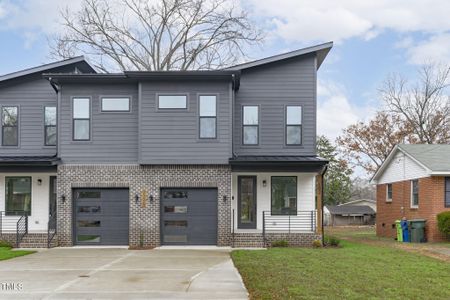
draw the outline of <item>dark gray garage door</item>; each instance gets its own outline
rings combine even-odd
[[[78,245],[128,245],[129,221],[129,193],[128,189],[76,189],[73,191],[74,207],[74,242]]]
[[[217,189],[161,189],[161,243],[167,245],[217,245]]]

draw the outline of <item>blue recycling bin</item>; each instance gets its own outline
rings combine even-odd
[[[401,223],[402,232],[403,242],[410,242],[409,227],[408,221],[406,220],[402,220]]]

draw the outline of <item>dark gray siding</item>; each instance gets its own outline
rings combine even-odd
[[[59,155],[64,163],[136,163],[138,156],[138,142],[137,138],[138,128],[138,89],[137,84],[124,84],[112,83],[110,84],[95,83],[91,84],[62,84],[61,91],[59,150]],[[72,97],[91,97],[91,141],[72,141]],[[100,96],[131,96],[131,112],[101,112]]]
[[[300,58],[294,58],[257,67],[246,69],[242,71],[240,88],[235,97],[234,118],[234,152],[238,155],[315,155],[316,123],[316,62],[314,54]],[[260,109],[259,146],[242,146],[242,105],[259,105]],[[302,125],[303,129],[301,146],[285,146],[285,105],[301,105],[303,114]]]
[[[47,80],[44,80],[40,76],[32,78],[27,78],[27,80],[18,80],[12,81],[7,84],[0,84],[0,106],[19,106],[19,145],[16,147],[1,147],[1,130],[0,133],[0,156],[51,156],[56,154],[56,147],[44,146],[44,105],[56,105],[57,101],[57,97],[55,92]]]
[[[179,164],[226,164],[231,156],[231,92],[230,83],[225,81],[202,82],[198,81],[186,81],[182,82],[141,82],[140,122],[139,138],[140,144],[140,163],[147,164],[164,164],[168,163]],[[217,111],[217,140],[198,140],[198,95],[203,93],[210,94],[217,94],[218,98]],[[180,111],[165,111],[157,109],[157,97],[158,93],[188,93],[188,109]]]

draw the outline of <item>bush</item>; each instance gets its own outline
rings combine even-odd
[[[437,215],[438,228],[441,233],[448,237],[450,237],[450,211],[445,211],[447,212],[443,212]]]
[[[289,245],[288,241],[286,240],[278,240],[280,241],[275,241],[271,243],[271,246],[274,247],[288,247]]]
[[[322,241],[320,240],[314,240],[312,244],[313,247],[316,248],[321,248],[322,246]]]
[[[326,236],[325,239],[325,245],[328,246],[337,247],[339,246],[341,241],[336,237],[332,236]]]
[[[12,248],[12,246],[9,242],[0,240],[0,248]]]

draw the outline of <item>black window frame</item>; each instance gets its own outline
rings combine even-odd
[[[165,110],[172,111],[187,111],[188,109],[189,104],[189,99],[188,94],[184,93],[180,94],[158,94],[156,95],[157,99],[157,110],[162,111],[167,111]],[[174,107],[170,108],[166,107],[160,107],[160,103],[161,97],[166,97],[169,96],[177,96],[177,97],[181,96],[185,98],[185,107]]]
[[[450,177],[445,177],[444,180],[444,206],[445,208],[449,208],[450,206]],[[448,181],[448,185],[447,183]],[[448,194],[448,198],[447,196]]]
[[[1,106],[0,119],[1,117],[1,125],[2,145],[4,147],[18,147],[19,145],[19,124],[20,110],[19,106],[15,105],[3,105],[5,106]],[[16,121],[16,125],[12,126],[13,125],[4,125],[4,116],[3,118],[5,108],[16,108],[16,114],[17,112]],[[4,129],[6,128],[16,128],[16,143],[14,144],[10,144],[6,145],[5,143],[4,136],[5,138]]]
[[[291,176],[271,176],[270,189],[271,200],[270,203],[271,211],[271,215],[277,215],[284,216],[293,215],[297,215],[298,207],[298,176],[293,175]],[[276,178],[295,178],[296,201],[295,204],[295,210],[288,213],[289,214],[278,213],[274,213],[273,210],[273,179]]]
[[[217,108],[218,100],[217,102],[218,97],[217,95],[209,94],[203,94],[198,96],[198,108],[199,124],[199,128],[198,135],[199,139],[206,140],[213,140],[217,139]],[[202,116],[201,113],[201,97],[215,97],[215,116]],[[201,134],[201,120],[203,119],[214,119],[215,124],[215,128],[214,137],[202,137]]]
[[[92,101],[91,97],[86,97],[78,96],[72,98],[72,141],[78,142],[89,141],[91,140],[91,121],[92,105]],[[89,108],[88,118],[75,118],[74,114],[75,112],[74,106],[75,102],[78,99],[87,99],[89,100],[89,104],[88,108]],[[75,125],[76,121],[85,121],[87,120],[89,122],[88,137],[87,139],[76,139],[75,136]]]
[[[413,208],[418,208],[419,206],[420,200],[419,196],[420,192],[419,191],[420,189],[419,184],[419,180],[417,179],[413,179],[415,180],[411,180],[411,190],[410,203],[410,207]],[[414,204],[414,197],[417,193],[417,204]],[[417,184],[417,192],[414,191],[414,185]]]
[[[300,105],[286,105],[285,108],[285,145],[288,146],[302,146],[303,142],[303,130],[302,126],[303,120],[303,107]],[[288,121],[288,108],[291,107],[300,108],[300,124],[289,124]],[[290,128],[291,127],[296,127],[300,128],[300,143],[288,143],[288,128]]]
[[[56,146],[57,144],[57,138],[56,136],[55,144],[49,144],[48,141],[47,129],[50,128],[55,128],[55,132],[57,136],[57,107],[54,105],[47,105],[45,106],[44,107],[44,145],[47,146]],[[46,109],[48,108],[55,108],[55,125],[47,125],[46,114]]]
[[[393,188],[392,184],[386,184],[386,202],[392,202],[393,198]]]
[[[131,112],[131,97],[129,96],[101,96],[100,99],[100,111],[103,113],[127,113]],[[105,110],[103,106],[103,103],[106,98],[106,100],[115,99],[127,99],[128,101],[128,108],[127,110],[115,109]]]
[[[242,105],[242,145],[247,146],[259,146],[260,142],[259,136],[260,136],[259,132],[260,120],[260,106],[256,105]],[[245,107],[256,107],[257,109],[257,114],[258,118],[256,126],[255,124],[248,125],[244,124],[245,116]],[[245,143],[245,128],[249,128],[250,127],[256,128],[256,142],[255,144],[251,144]]]
[[[32,199],[33,191],[32,182],[33,184],[32,177],[30,176],[5,176],[4,188],[5,196],[5,215],[8,216],[19,216],[24,215],[31,216],[32,212],[32,205],[33,201]],[[14,211],[8,210],[8,202],[7,185],[8,179],[23,179],[21,178],[25,178],[29,179],[30,195],[30,210],[28,211]]]

